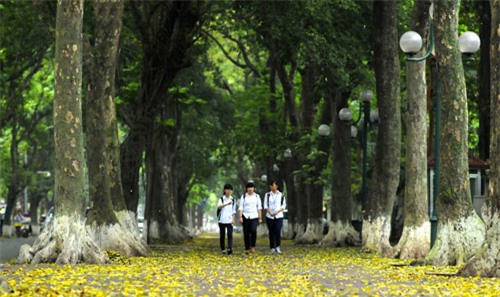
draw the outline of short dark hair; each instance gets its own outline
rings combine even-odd
[[[248,188],[255,187],[255,186],[254,182],[250,181],[246,184],[246,188]]]
[[[279,187],[279,184],[276,180],[272,179],[274,180],[270,180],[269,183],[270,186],[274,184],[278,185]]]
[[[224,186],[224,190],[228,189],[233,190],[233,188],[231,184],[225,184]]]

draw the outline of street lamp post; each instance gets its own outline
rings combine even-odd
[[[373,98],[373,94],[371,90],[364,90],[361,95],[361,99],[363,106],[363,114],[364,112],[362,135],[362,148],[363,152],[362,161],[362,190],[361,195],[362,207],[362,211],[363,217],[366,207],[366,191],[367,185],[366,187],[367,179],[367,150],[368,124],[370,120],[370,102]]]
[[[361,226],[360,235],[361,240],[362,238],[362,228],[363,218],[366,207],[367,178],[367,152],[368,124],[371,120],[373,122],[378,121],[378,111],[374,111],[370,112],[370,103],[373,97],[373,94],[371,90],[364,90],[361,94],[360,109],[360,113],[363,112],[363,116],[360,115],[355,123],[351,127],[351,137],[356,137],[358,131],[355,125],[363,117],[363,125],[361,137],[363,157],[362,155],[362,175],[361,196],[361,200],[362,216],[360,222]],[[342,108],[339,112],[339,119],[343,122],[347,123],[352,121],[352,114],[349,108]]]
[[[440,140],[441,130],[441,95],[439,81],[439,66],[436,60],[433,70],[433,90],[436,90],[434,105],[435,120],[434,131],[434,168],[435,170],[433,182],[433,193],[432,200],[430,205],[431,209],[430,213],[431,231],[431,249],[434,244],[437,236],[437,226],[438,218],[436,208],[436,201],[439,194],[440,186],[440,169],[441,165],[440,154],[441,144]],[[434,28],[432,22],[430,22],[429,45],[426,53],[420,57],[414,57],[413,55],[420,51],[423,43],[421,37],[417,32],[411,31],[405,32],[400,39],[400,46],[403,52],[408,55],[405,61],[412,62],[418,62],[426,60],[432,55],[434,44]],[[475,53],[479,48],[480,44],[480,40],[476,33],[472,32],[466,32],[460,36],[459,43],[460,51],[468,57]]]

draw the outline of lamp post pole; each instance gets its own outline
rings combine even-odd
[[[432,249],[437,237],[437,230],[438,218],[436,206],[436,202],[440,191],[440,176],[441,162],[440,157],[441,143],[440,139],[441,133],[441,96],[439,78],[439,66],[436,59],[433,69],[433,90],[435,90],[434,111],[435,115],[434,136],[434,168],[433,191],[433,195],[431,203],[430,219],[431,225],[431,235],[430,244]],[[413,55],[420,51],[422,44],[422,39],[420,35],[413,31],[405,32],[400,39],[400,47],[408,56],[405,61],[412,62],[419,62],[428,59],[432,54],[434,46],[434,30],[433,23],[430,22],[429,45],[426,53],[420,57],[413,57]],[[459,43],[460,51],[469,57],[479,49],[480,42],[479,37],[473,32],[466,32],[460,38]]]
[[[360,113],[362,112],[354,124],[357,124],[360,119],[363,118],[363,127],[361,136],[362,148],[362,174],[361,197],[361,207],[362,213],[360,221],[360,240],[362,243],[362,226],[364,218],[364,214],[366,207],[367,178],[367,150],[368,124],[370,120],[370,103],[373,97],[373,94],[371,90],[364,90],[361,94],[360,109]],[[349,108],[344,108],[339,111],[339,117],[341,121],[346,123],[351,122],[352,118],[352,114]],[[357,133],[356,125],[351,126],[351,137],[355,137]]]
[[[362,213],[362,219],[363,221],[364,214],[366,207],[366,201],[367,179],[367,147],[368,127],[368,123],[370,119],[370,102],[373,97],[373,94],[371,90],[366,90],[362,92],[361,98],[363,106],[362,108],[364,117],[363,118],[362,141],[362,149],[363,153],[362,160],[362,186],[361,191]]]

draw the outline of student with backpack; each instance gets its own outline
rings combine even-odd
[[[275,180],[271,180],[269,184],[271,190],[265,194],[264,203],[266,214],[266,221],[269,232],[269,241],[270,245],[271,253],[276,254],[283,254],[280,248],[281,240],[281,231],[283,224],[283,212],[286,208],[286,204],[285,197],[278,189],[278,184]]]
[[[241,196],[239,204],[239,220],[243,227],[243,232],[246,254],[256,253],[256,249],[257,229],[259,223],[262,223],[262,202],[259,195],[254,192],[255,186],[253,182],[248,182],[246,185],[246,193]]]
[[[232,254],[233,236],[233,226],[235,223],[235,218],[236,210],[235,206],[234,199],[231,195],[233,188],[230,184],[224,185],[223,196],[219,198],[217,212],[218,219],[218,223],[220,230],[220,246],[222,254]],[[227,229],[228,250],[225,249],[225,235]]]

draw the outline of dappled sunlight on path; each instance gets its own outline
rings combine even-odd
[[[458,267],[433,268],[427,267],[395,266],[391,264],[403,264],[408,262],[391,259],[382,259],[373,254],[365,254],[354,248],[327,248],[316,246],[298,246],[289,241],[282,242],[284,255],[272,255],[269,251],[267,238],[259,238],[257,245],[257,254],[245,256],[241,234],[235,234],[234,255],[222,255],[219,250],[218,233],[207,233],[181,245],[155,245],[150,256],[146,257],[128,258],[113,256],[113,265],[89,265],[67,266],[44,265],[33,267],[29,266],[7,265],[0,272],[15,290],[14,296],[216,296],[376,296],[383,296],[500,296],[500,279],[462,278],[433,275],[428,272],[456,272]]]

